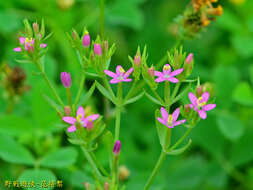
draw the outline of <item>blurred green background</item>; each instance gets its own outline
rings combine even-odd
[[[60,83],[60,72],[65,71],[71,72],[73,81],[72,92],[77,93],[81,72],[77,57],[68,40],[66,33],[74,28],[80,33],[85,25],[89,31],[93,40],[99,32],[99,2],[94,0],[9,0],[0,2],[0,63],[22,67],[25,71],[27,77],[24,84],[30,87],[23,95],[15,98],[14,110],[8,112],[9,102],[4,88],[0,87],[0,189],[9,189],[4,186],[6,180],[28,179],[33,175],[36,167],[40,172],[40,179],[55,178],[63,181],[64,189],[84,189],[82,182],[91,182],[91,169],[78,147],[70,146],[63,129],[64,125],[53,110],[44,100],[41,92],[50,93],[47,87],[40,77],[36,75],[36,69],[30,64],[20,64],[15,61],[19,56],[11,50],[18,45],[18,32],[23,30],[23,19],[27,18],[31,21],[40,21],[44,17],[47,32],[53,32],[52,37],[47,41],[49,50],[46,56],[46,70],[51,80],[55,81],[59,92],[66,102],[65,92]],[[205,121],[201,121],[191,134],[193,144],[183,155],[174,157],[169,156],[165,162],[151,189],[162,190],[243,190],[249,189],[248,184],[253,184],[253,78],[253,0],[224,0],[219,2],[224,7],[224,14],[215,21],[196,39],[184,42],[184,51],[194,53],[195,61],[195,66],[192,78],[200,77],[202,82],[210,81],[216,84],[216,100],[217,108],[209,113],[208,117]],[[105,35],[110,43],[114,42],[117,46],[116,52],[112,59],[112,65],[122,64],[131,67],[127,57],[135,54],[138,44],[142,47],[146,44],[148,49],[148,65],[156,64],[174,44],[176,39],[171,30],[174,18],[183,12],[189,0],[106,0],[105,13]],[[128,168],[130,175],[124,182],[129,190],[141,190],[160,153],[160,144],[156,133],[154,112],[158,107],[145,97],[127,108],[122,115],[121,134],[123,148],[120,162]],[[96,90],[92,98],[88,103],[96,109],[98,113],[103,114],[103,99],[101,94]],[[108,165],[107,153],[103,142],[96,152],[101,163]],[[173,130],[173,141],[186,129],[179,127]],[[108,129],[114,129],[114,119],[110,119]],[[89,87],[92,83],[91,79],[85,83]],[[36,163],[41,158],[39,169]],[[3,76],[0,83],[3,84]]]

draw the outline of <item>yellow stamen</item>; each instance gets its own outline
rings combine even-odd
[[[203,102],[203,97],[199,97],[201,98],[198,98],[197,102],[198,106],[202,107],[203,106],[207,103],[204,101]]]
[[[171,68],[170,65],[164,65],[163,69],[165,70],[169,70]]]
[[[32,42],[33,39],[31,38],[25,38],[25,43],[29,43]]]
[[[125,73],[125,71],[121,66],[119,70],[121,73]]]
[[[169,115],[168,118],[167,122],[170,124],[172,123],[173,119],[172,115]]]
[[[81,121],[82,115],[80,113],[76,118],[79,123]]]

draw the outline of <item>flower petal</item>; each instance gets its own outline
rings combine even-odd
[[[197,98],[191,91],[188,95],[188,96],[190,100],[193,105],[193,106],[197,106]]]
[[[174,77],[169,77],[171,78],[165,79],[173,83],[178,83],[180,81],[178,79]]]
[[[177,108],[172,114],[172,121],[175,122],[176,121],[178,117],[180,112],[180,108]]]
[[[113,84],[121,82],[122,81],[116,78],[112,78],[114,79],[110,80],[110,83]]]
[[[116,68],[116,74],[119,75],[122,73],[120,71],[123,69],[121,65],[118,65]]]
[[[157,116],[157,120],[164,125],[166,125],[167,126],[166,120],[165,122],[162,118],[158,117]]]
[[[199,116],[203,119],[206,119],[207,115],[205,111],[203,110],[198,110],[198,112]]]
[[[22,37],[21,38],[20,36],[19,41],[22,46],[25,42],[26,38]]]
[[[168,119],[168,114],[165,108],[163,107],[161,107],[160,110],[162,116],[165,121],[169,120]]]
[[[157,78],[156,77],[155,82],[162,82],[166,80],[163,76]]]
[[[166,74],[170,74],[171,72],[171,66],[169,64],[165,64],[167,65],[164,65],[163,69],[163,73]]]
[[[17,47],[13,49],[15,52],[21,52],[22,51],[21,47]]]
[[[177,75],[183,72],[184,69],[182,68],[180,69],[178,69],[172,72],[171,72],[170,76],[172,77]]]
[[[127,78],[133,71],[133,67],[132,67],[122,76],[125,78]]]
[[[216,106],[216,104],[207,104],[209,105],[205,105],[201,108],[205,111],[208,111],[214,109]]]
[[[107,70],[104,70],[104,73],[109,76],[113,78],[117,77],[117,75],[111,71]]]
[[[67,130],[68,132],[72,132],[76,131],[76,129],[75,125],[70,126]]]
[[[61,119],[67,123],[71,124],[75,124],[76,120],[76,118],[67,116],[65,117],[64,117]]]
[[[80,115],[82,116],[82,119],[85,115],[85,112],[83,107],[81,106],[80,106],[77,111],[77,115],[76,113],[77,116]]]
[[[163,75],[163,73],[158,71],[155,71],[154,75],[155,73],[155,76],[162,77]]]
[[[209,93],[208,92],[204,92],[202,95],[203,101],[207,102],[209,98]]]
[[[99,118],[99,114],[95,114],[91,115],[86,117],[86,118],[88,121],[92,120],[93,121]]]
[[[47,44],[41,43],[40,46],[40,48],[46,48],[47,46]]]
[[[131,82],[133,80],[128,78],[126,79],[121,80],[124,82]]]
[[[186,122],[186,120],[184,118],[183,120],[175,121],[177,122],[173,123],[172,127],[173,125],[173,127],[179,125],[180,125]]]

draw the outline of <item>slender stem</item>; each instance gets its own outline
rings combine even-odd
[[[118,155],[114,155],[113,162],[112,173],[113,171],[112,180],[112,184],[115,185],[116,185],[117,181],[118,171]]]
[[[66,88],[67,93],[68,105],[69,105],[71,109],[71,113],[73,113],[72,106],[72,97],[70,88]]]
[[[108,91],[109,89],[109,92],[112,98],[115,99],[115,96],[113,91],[109,83],[106,78],[106,77],[104,73],[102,78],[105,86]]]
[[[164,102],[158,93],[152,88],[151,89],[152,91],[155,96],[160,102],[162,104],[164,104]]]
[[[84,87],[85,80],[85,76],[86,75],[82,74],[82,78],[81,79],[79,88],[75,101],[74,105],[74,109],[75,109],[79,101]]]
[[[94,161],[99,169],[105,176],[109,176],[108,172],[107,172],[103,166],[99,163],[94,153],[92,152],[91,151],[91,156]]]
[[[164,160],[165,160],[166,154],[166,153],[162,151],[158,160],[155,166],[155,167],[152,172],[144,188],[144,190],[148,190],[150,187],[155,177],[159,171],[161,167]]]
[[[170,96],[170,86],[169,81],[165,81],[164,94],[164,98],[167,111],[169,112],[168,108],[169,110],[169,108],[168,104],[169,106]]]
[[[101,182],[103,182],[103,177],[99,170],[98,169],[97,165],[96,164],[92,158],[92,157],[85,147],[82,147],[82,149],[87,160],[91,166],[94,171],[94,172],[96,176],[99,180]]]
[[[128,100],[130,98],[131,98],[132,95],[135,90],[136,92],[135,86],[136,88],[137,81],[135,80],[132,86],[131,87],[131,88],[125,98],[124,102]]]
[[[63,107],[64,107],[64,105],[61,99],[57,93],[55,89],[52,84],[48,78],[46,74],[42,68],[40,63],[39,60],[36,60],[35,63],[41,74],[49,87],[52,92],[56,98],[57,102]]]
[[[122,96],[123,95],[122,92],[122,83],[121,81],[118,85],[117,99],[116,112],[115,127],[115,139],[114,139],[116,143],[116,140],[119,140],[120,128],[120,122],[121,112]]]
[[[189,134],[191,132],[192,128],[191,126],[190,128],[188,128],[184,135],[169,149],[172,150],[178,147],[178,145],[180,145]]]
[[[104,0],[100,0],[100,33],[102,40],[104,36]]]
[[[172,94],[171,98],[172,102],[173,100],[176,96],[181,84],[182,83],[178,82],[175,87]]]

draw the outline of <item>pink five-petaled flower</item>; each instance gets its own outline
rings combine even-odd
[[[35,39],[34,38],[30,38],[20,37],[19,39],[20,45],[24,47],[25,51],[32,51],[33,53],[34,47],[34,43]],[[21,47],[17,47],[13,49],[16,52],[21,52],[22,50],[22,48]],[[40,48],[44,48],[47,47],[47,44],[41,43],[40,46]]]
[[[85,117],[85,113],[84,108],[80,106],[77,111],[76,116],[76,118],[68,116],[63,117],[63,118],[61,119],[67,123],[72,124],[67,130],[68,132],[72,132],[76,131],[76,125],[81,125],[81,126],[86,128],[88,125],[92,125],[90,123],[96,120],[99,116],[99,114],[95,114]]]
[[[171,71],[171,66],[169,64],[165,64],[163,68],[163,72],[155,71],[155,76],[159,77],[155,79],[155,82],[162,82],[167,80],[168,81],[173,82],[171,83],[176,83],[180,81],[178,79],[173,76],[175,76],[183,72],[184,69],[182,68],[176,70],[172,72]]]
[[[118,83],[122,81],[123,82],[129,82],[133,80],[128,78],[131,73],[133,72],[133,68],[131,67],[126,73],[125,70],[121,67],[123,66],[118,65],[116,68],[116,73],[114,73],[108,70],[104,70],[104,73],[113,78],[113,79],[110,80],[110,83]]]
[[[185,123],[186,121],[185,119],[177,121],[180,111],[180,108],[177,108],[170,116],[167,112],[164,107],[161,107],[160,111],[162,116],[162,118],[158,117],[157,118],[158,121],[169,128],[173,128],[178,125]]]
[[[204,92],[201,97],[197,98],[194,94],[190,92],[188,95],[190,100],[192,104],[189,104],[189,107],[194,109],[194,110],[198,112],[199,115],[202,119],[206,119],[207,116],[206,111],[208,111],[214,109],[216,106],[216,104],[207,104],[207,102],[209,98],[209,94],[208,92]]]

